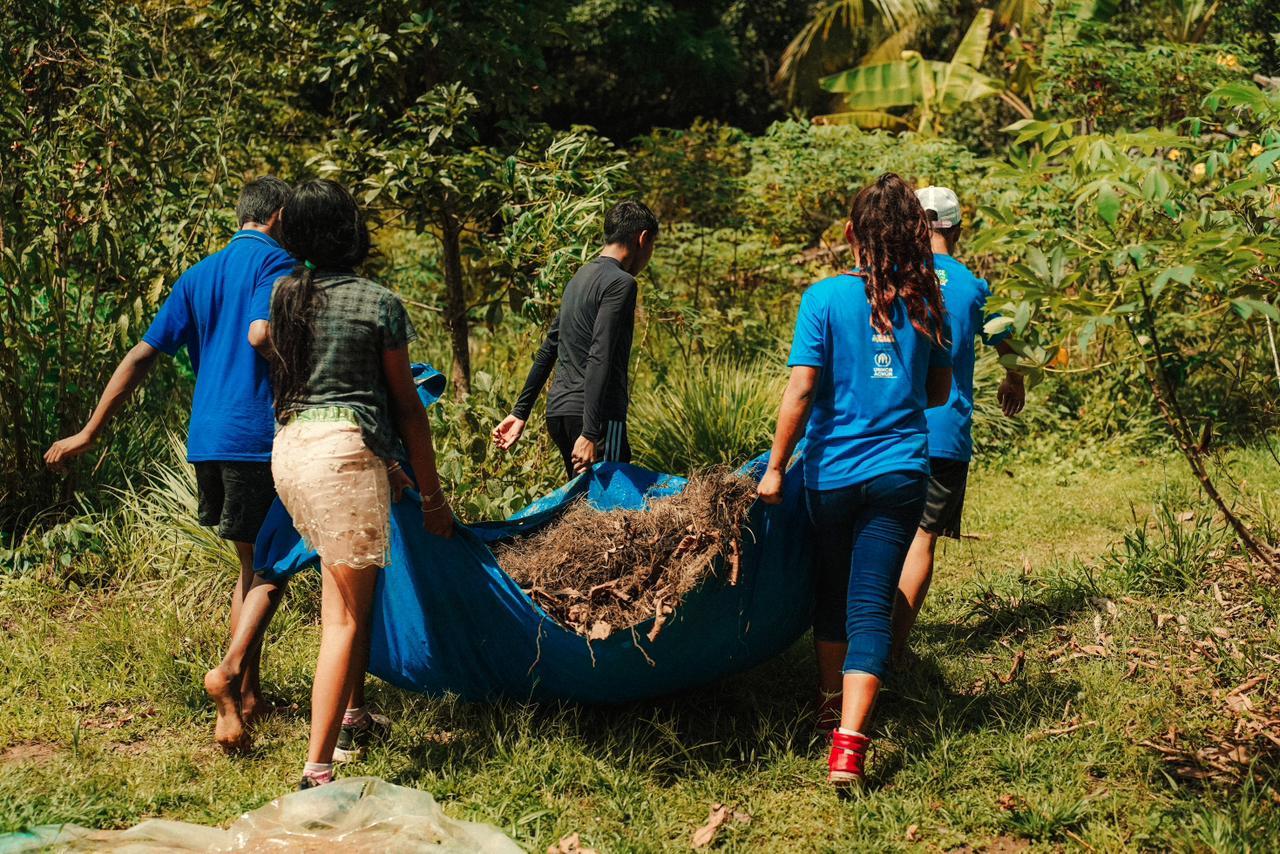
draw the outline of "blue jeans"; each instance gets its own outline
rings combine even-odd
[[[892,610],[903,565],[923,512],[928,478],[916,472],[890,472],[838,490],[807,490],[807,506],[814,530],[815,607],[814,634],[816,641],[849,642],[843,672],[858,672],[882,677],[887,667],[891,644]]]

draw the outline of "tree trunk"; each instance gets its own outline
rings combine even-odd
[[[446,288],[446,306],[445,319],[450,333],[453,362],[451,372],[455,393],[459,399],[465,399],[470,393],[471,369],[469,351],[469,326],[461,258],[461,225],[447,210],[444,215],[442,233],[444,273]]]

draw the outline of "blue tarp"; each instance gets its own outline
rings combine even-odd
[[[424,531],[417,496],[408,494],[392,510],[392,561],[380,578],[373,619],[370,673],[400,687],[433,695],[456,694],[466,699],[511,698],[557,698],[585,702],[622,702],[674,693],[750,667],[786,650],[809,627],[812,598],[801,465],[792,466],[786,480],[784,501],[778,506],[753,505],[744,530],[740,580],[730,587],[721,571],[684,599],[653,643],[646,639],[652,620],[592,642],[556,623],[502,571],[490,546],[534,532],[553,522],[568,503],[583,495],[598,509],[642,509],[647,499],[678,493],[686,480],[624,464],[603,463],[504,521],[461,526],[449,541]],[[259,567],[268,576],[286,576],[318,563],[277,500],[258,539]],[[421,398],[429,408],[443,392],[445,378],[428,366],[414,366]],[[762,456],[745,469],[757,477],[765,464]]]

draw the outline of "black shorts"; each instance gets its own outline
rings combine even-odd
[[[961,532],[961,520],[966,491],[969,462],[942,458],[930,458],[931,474],[928,485],[926,502],[920,528],[938,536],[959,539]]]
[[[560,415],[547,417],[548,428],[551,438],[561,453],[567,476],[571,479],[574,475],[572,456],[573,447],[581,434],[583,418],[579,415]],[[598,444],[599,457],[603,461],[630,462],[632,454],[627,435],[626,425],[625,421],[606,421],[605,435]]]
[[[270,462],[218,461],[195,462],[198,491],[198,515],[201,526],[216,527],[219,537],[236,542],[254,543],[267,513],[276,498]]]

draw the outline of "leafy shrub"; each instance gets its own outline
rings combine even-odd
[[[635,396],[629,419],[630,438],[638,464],[661,472],[684,473],[714,465],[738,465],[769,449],[775,417],[786,378],[785,369],[764,360],[748,362],[712,358],[672,372],[665,381],[650,386]]]
[[[986,169],[974,154],[951,140],[907,134],[868,133],[851,126],[823,126],[792,120],[773,124],[764,135],[750,141],[751,169],[744,180],[746,189],[745,208],[752,225],[781,242],[812,243],[837,221],[842,221],[854,194],[877,175],[890,170],[917,184],[938,184],[953,187],[964,197],[968,188],[976,187]]]
[[[71,481],[60,482],[45,471],[40,457],[49,442],[81,427],[121,352],[136,340],[179,271],[232,231],[224,216],[260,123],[249,119],[236,63],[216,62],[192,26],[194,9],[170,4],[120,4],[93,0],[7,18],[0,34],[0,101],[5,151],[0,164],[0,334],[0,528],[18,529],[40,510],[71,495]],[[150,427],[173,409],[172,383],[160,381],[140,400],[141,417],[133,430],[121,430],[101,458],[107,464],[99,479],[118,480],[121,471],[161,445]]]
[[[1217,86],[1242,79],[1252,60],[1237,47],[1218,45],[1160,45],[1139,47],[1123,42],[1109,41],[1097,44],[1077,44],[1054,52],[1041,92],[1056,114],[1081,118],[1094,129],[1107,132],[1129,129],[1173,126],[1185,118],[1199,114],[1202,99]]]
[[[516,448],[508,452],[495,448],[490,437],[491,431],[510,410],[506,402],[513,402],[524,377],[524,371],[512,371],[500,378],[479,370],[473,377],[472,394],[463,402],[445,396],[431,411],[438,468],[454,512],[466,522],[502,519],[564,482],[564,472],[558,451],[548,437],[540,406],[531,420],[525,435]],[[507,363],[519,364],[514,355]]]
[[[101,519],[91,514],[77,516],[45,529],[32,532],[30,536],[21,539],[13,549],[0,548],[0,574],[10,573],[19,574],[47,573],[57,577],[67,578],[82,575],[76,571],[87,561],[95,557],[101,558],[105,551]]]
[[[740,217],[739,203],[740,179],[749,170],[749,157],[745,144],[747,137],[739,130],[722,124],[697,120],[687,129],[656,129],[634,141],[629,171],[645,201],[665,225],[680,221],[706,228],[716,228],[735,224]]]
[[[648,355],[656,363],[675,358],[685,363],[709,353],[749,359],[759,352],[785,346],[791,335],[791,325],[802,289],[820,275],[811,264],[796,261],[802,247],[792,244],[777,245],[768,234],[752,229],[725,228],[708,230],[678,222],[663,230],[648,274],[654,286],[642,287],[645,313],[650,325],[650,334],[643,342]],[[663,348],[668,346],[677,352],[668,355]]]

